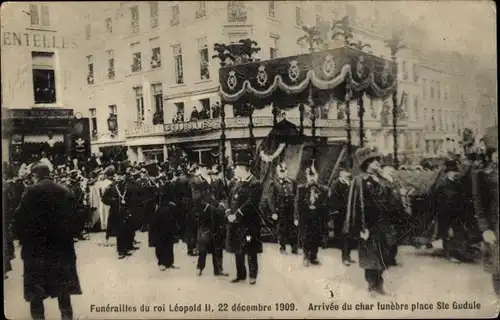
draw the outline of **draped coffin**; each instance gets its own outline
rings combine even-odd
[[[220,92],[222,99],[226,102],[237,106],[249,103],[257,108],[261,108],[272,103],[277,107],[283,109],[293,108],[299,103],[308,103],[313,102],[317,105],[322,105],[332,98],[337,101],[345,101],[346,93],[346,81],[351,80],[351,100],[364,92],[372,99],[386,99],[391,95],[396,85],[397,64],[393,62],[349,47],[336,49],[258,62],[229,66],[220,69]]]

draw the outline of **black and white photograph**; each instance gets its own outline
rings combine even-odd
[[[496,2],[479,0],[421,1],[255,1],[126,1],[2,2],[1,7],[1,72],[3,291],[6,320],[141,319],[489,318],[499,317],[500,305]]]

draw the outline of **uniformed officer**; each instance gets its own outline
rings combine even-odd
[[[319,247],[325,230],[324,225],[329,212],[328,205],[328,188],[318,182],[318,174],[314,166],[314,160],[306,169],[306,184],[298,185],[295,201],[294,224],[299,227],[300,239],[302,243],[304,258],[304,266],[308,266],[311,264],[318,265],[319,263],[317,256]]]
[[[293,179],[289,177],[287,167],[285,163],[280,163],[276,169],[276,178],[271,181],[269,188],[268,205],[271,211],[273,220],[278,222],[277,227],[281,254],[286,253],[286,245],[289,244],[292,248],[292,254],[298,254],[298,231],[293,222],[294,203],[296,188],[296,183]]]
[[[379,176],[381,168],[380,162],[381,156],[374,148],[366,147],[357,150],[355,156],[360,167],[361,173],[354,178],[350,186],[347,213],[344,228],[344,232],[354,236],[360,237],[359,250],[359,263],[361,268],[365,269],[365,278],[368,283],[368,289],[371,294],[378,294],[385,295],[383,273],[388,267],[387,261],[390,259],[390,246],[387,237],[387,231],[389,227],[390,215],[388,208],[389,188],[380,180]]]
[[[191,165],[184,169],[183,167],[177,180],[175,189],[178,209],[182,215],[181,219],[183,219],[182,233],[183,239],[187,246],[187,254],[190,256],[196,256],[197,228],[198,223],[194,212],[192,209],[192,197],[191,193],[190,182],[194,177],[194,165]]]
[[[347,234],[343,233],[348,201],[348,197],[352,176],[345,166],[341,166],[339,173],[339,177],[333,184],[330,196],[330,207],[333,213],[334,227],[334,233],[336,238],[340,240],[341,252],[342,261],[344,265],[348,266],[356,262],[351,257],[351,251],[355,245],[355,240]]]
[[[243,281],[247,278],[247,271],[245,265],[245,255],[248,260],[249,276],[250,278],[249,283],[253,285],[256,281],[258,273],[258,254],[262,252],[261,232],[262,218],[259,208],[263,188],[261,181],[256,178],[250,170],[252,154],[247,150],[239,150],[236,154],[234,165],[235,165],[234,174],[236,179],[231,185],[231,190],[229,198],[229,208],[226,212],[229,223],[227,233],[227,251],[235,254],[236,269],[237,273],[235,278],[230,282],[235,283]]]

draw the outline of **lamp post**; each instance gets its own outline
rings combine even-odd
[[[346,125],[347,141],[348,145],[347,146],[347,150],[348,152],[350,165],[352,166],[352,139],[351,132],[352,130],[351,125],[350,110],[351,88],[351,76],[352,75],[348,74],[346,80],[346,84],[345,88],[346,92],[345,96],[346,112]]]
[[[396,73],[394,76],[394,89],[392,94],[393,110],[392,108],[393,126],[393,136],[394,144],[393,148],[394,166],[396,169],[399,167],[398,150],[397,125],[398,110],[397,101],[398,84],[397,81],[398,71],[396,57],[397,52],[402,49],[404,49],[407,47],[402,43],[402,39],[398,34],[393,34],[391,39],[386,40],[386,46],[390,49],[392,61],[396,66]]]

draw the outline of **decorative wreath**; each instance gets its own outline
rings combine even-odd
[[[276,151],[271,155],[267,155],[263,150],[260,152],[260,157],[263,161],[267,162],[271,162],[272,161],[282,153],[286,145],[286,143],[281,143],[278,147]]]

